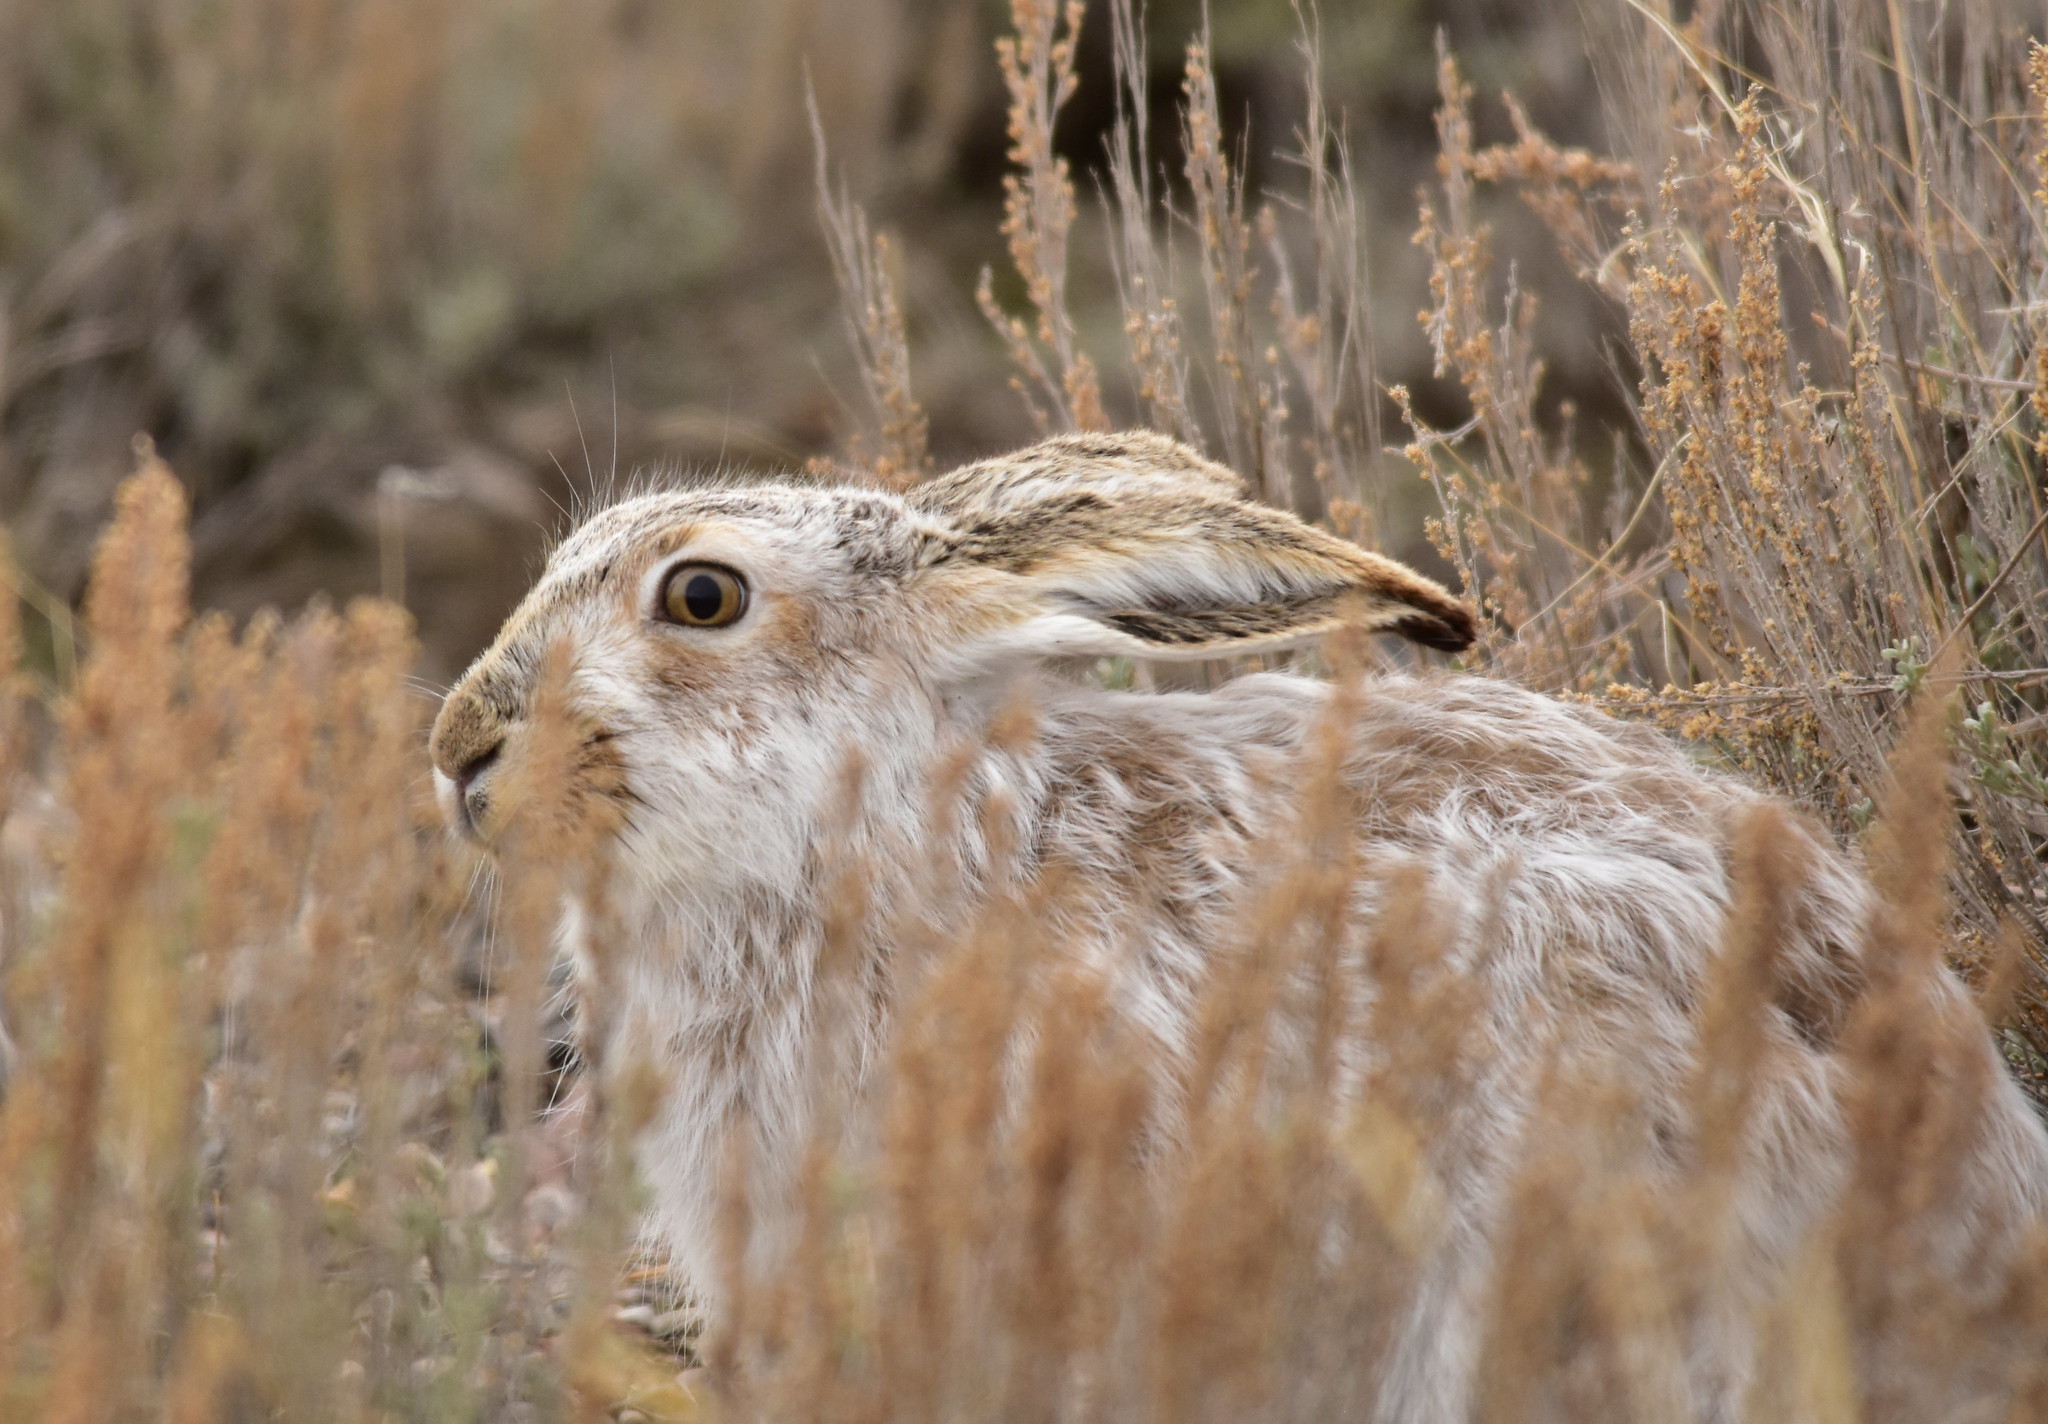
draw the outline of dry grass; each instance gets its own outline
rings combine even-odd
[[[1489,659],[1509,674],[1656,719],[1817,808],[1852,836],[1867,822],[1902,708],[1925,685],[1959,702],[1958,957],[1973,964],[2009,925],[2025,935],[2034,969],[2019,994],[2015,1055],[2032,1076],[2044,1066],[2043,790],[2034,739],[2043,676],[2042,407],[2036,362],[2041,300],[2042,71],[2008,12],[1976,4],[1943,11],[1814,6],[1728,14],[1678,33],[1645,12],[1618,36],[1632,62],[1613,79],[1634,113],[1671,115],[1672,124],[1632,126],[1641,143],[1624,164],[1556,150],[1525,129],[1515,146],[1475,150],[1455,65],[1443,60],[1444,199],[1422,225],[1438,276],[1430,322],[1442,363],[1467,389],[1476,429],[1451,443],[1418,426],[1409,452],[1443,497],[1438,542],[1500,621]],[[1487,304],[1485,238],[1468,216],[1477,183],[1514,184],[1627,322],[1626,369],[1636,376],[1637,469],[1607,475],[1540,430],[1526,295]],[[1721,57],[1741,38],[1756,84]]]
[[[911,963],[884,1083],[811,1161],[801,1236],[779,1263],[750,1252],[744,1200],[732,1202],[726,1316],[686,1386],[684,1316],[629,1331],[659,1301],[659,1269],[634,1260],[626,1143],[653,1088],[603,1096],[547,1056],[551,916],[569,881],[602,909],[602,828],[562,814],[544,736],[522,778],[532,809],[487,886],[435,826],[406,618],[378,601],[244,626],[190,615],[184,494],[148,450],[97,555],[75,676],[10,675],[0,691],[0,960],[14,1059],[0,1121],[0,1414],[65,1420],[778,1418],[1305,1419],[1359,1414],[1442,1221],[1439,1183],[1462,1169],[1441,1126],[1485,1093],[1498,1026],[1433,952],[1432,907],[1412,888],[1393,895],[1361,967],[1338,952],[1356,875],[1340,781],[1344,698],[1293,776],[1298,822],[1266,848],[1186,1071],[1169,1082],[1104,1011],[1104,986],[1064,954],[1056,880],[973,906],[949,901],[944,866],[900,937]],[[1311,106],[1299,206],[1253,211],[1223,133],[1207,49],[1188,50],[1181,173],[1156,174],[1138,23],[1111,6],[1121,103],[1102,210],[1083,204],[1051,143],[1080,12],[1019,0],[1003,65],[1017,166],[1004,228],[1027,306],[982,298],[1047,425],[1149,422],[1204,443],[1283,500],[1369,541],[1393,524],[1407,470],[1380,450],[1389,413],[1409,416],[1408,457],[1436,490],[1442,549],[1493,618],[1479,665],[1688,732],[1707,754],[1774,782],[1860,841],[1886,895],[1841,1040],[1856,1166],[1771,1299],[1730,1302],[1728,1209],[1751,1114],[1756,1000],[1768,984],[1788,842],[1769,815],[1744,829],[1736,926],[1702,1003],[1688,1152],[1652,1154],[1621,1062],[1558,1060],[1545,1073],[1488,1303],[1479,1410],[1487,1419],[1682,1418],[1688,1342],[1731,1308],[1772,1326],[1745,1413],[1756,1419],[1925,1419],[1933,1381],[2002,1418],[2048,1418],[2048,1242],[1958,1277],[1938,1267],[1928,1225],[1956,1206],[1955,1146],[1981,1109],[1974,1015],[1928,1013],[1924,984],[1943,954],[1970,969],[2018,1068],[2042,1066],[2044,718],[2042,475],[2048,364],[2039,354],[2048,72],[1993,6],[1706,6],[1681,30],[1646,8],[1618,14],[1602,46],[1628,152],[1564,151],[1520,121],[1513,143],[1481,146],[1453,59],[1442,60],[1442,167],[1419,228],[1435,277],[1426,331],[1471,408],[1468,424],[1434,431],[1376,373],[1363,208],[1336,120]],[[297,155],[319,123],[228,118],[306,78],[366,119],[322,158],[317,283],[288,262],[233,274],[259,324],[289,309],[278,293],[392,280],[379,255],[418,214],[403,176],[422,160],[404,68],[324,66],[314,35],[247,35],[249,70],[166,73],[201,96],[192,113]],[[1490,189],[1520,192],[1614,312],[1633,423],[1610,466],[1544,404],[1529,297],[1492,266],[1482,213]],[[891,254],[841,194],[827,216],[877,419],[867,448],[885,479],[916,479],[929,449]],[[551,78],[498,221],[594,153],[574,83]],[[1101,236],[1123,303],[1124,350],[1088,352],[1065,281],[1077,236]],[[300,210],[260,181],[208,221],[259,222]],[[1360,1110],[1334,1109],[1338,1060],[1376,1040]],[[603,960],[579,1007],[587,1052],[605,1052]],[[465,5],[435,7],[421,63],[446,60]],[[574,265],[575,236],[534,224],[534,261]],[[858,863],[844,867],[844,934],[864,917]],[[0,668],[24,665],[10,622]]]
[[[1104,229],[1124,306],[1130,408],[1113,414],[1188,438],[1245,473],[1265,495],[1369,543],[1399,528],[1388,512],[1402,480],[1379,456],[1389,407],[1411,427],[1404,453],[1436,493],[1430,538],[1491,618],[1476,665],[1663,724],[1821,811],[1847,836],[1866,827],[1902,707],[1925,685],[1959,701],[1958,959],[1975,965],[2010,924],[2024,937],[2033,969],[2018,990],[2013,1051],[2030,1076],[2048,1068],[2048,878],[2048,768],[2037,755],[2048,674],[2048,506],[2042,502],[2048,371],[2038,353],[2048,175],[2048,72],[2010,6],[1874,7],[1818,2],[1786,8],[1712,7],[1681,28],[1650,6],[1622,6],[1596,38],[1623,153],[1605,157],[1549,143],[1507,95],[1514,142],[1481,147],[1454,57],[1439,54],[1439,183],[1423,195],[1415,242],[1430,258],[1430,306],[1421,316],[1440,375],[1456,379],[1468,411],[1455,430],[1430,429],[1403,388],[1378,386],[1358,187],[1339,125],[1320,106],[1313,21],[1302,39],[1311,103],[1297,144],[1305,191],[1252,214],[1223,142],[1205,41],[1190,42],[1183,88],[1182,173],[1153,173],[1145,146],[1145,74],[1133,7],[1112,5],[1121,118],[1112,135]],[[1033,317],[998,314],[1038,420],[1085,425],[1058,398],[1062,381],[1099,386],[1062,303],[1072,184],[1033,133],[1064,93],[1052,9],[1018,4],[1021,46],[1010,58],[1015,179],[1008,233]],[[1570,405],[1549,403],[1534,329],[1539,299],[1603,302],[1614,319],[1613,381],[1631,396],[1623,426],[1586,432]],[[1494,267],[1485,201],[1496,188],[1520,196],[1550,230],[1583,289],[1538,295]]]

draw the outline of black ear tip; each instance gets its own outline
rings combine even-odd
[[[1424,647],[1447,653],[1462,652],[1475,641],[1477,633],[1476,622],[1471,611],[1462,604],[1451,603],[1429,613],[1415,613],[1399,619],[1393,626],[1393,631]]]

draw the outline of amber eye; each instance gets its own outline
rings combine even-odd
[[[696,627],[717,627],[734,623],[745,610],[747,599],[746,586],[738,574],[722,566],[692,563],[680,565],[669,573],[662,589],[662,608],[668,618],[678,624]]]

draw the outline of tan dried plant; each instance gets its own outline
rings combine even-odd
[[[1259,846],[1182,1062],[1120,1029],[1057,868],[1024,878],[997,799],[970,809],[958,775],[938,778],[928,822],[982,813],[999,891],[968,904],[958,865],[914,865],[886,918],[861,890],[883,869],[837,842],[825,975],[868,934],[899,947],[898,1024],[873,1098],[844,1103],[809,1155],[795,1240],[759,1250],[744,1191],[729,1194],[724,1313],[704,1340],[635,1249],[627,1145],[655,1107],[652,1076],[567,1069],[546,1048],[559,904],[573,894],[591,925],[577,1040],[594,1061],[609,1055],[605,840],[615,809],[564,792],[589,771],[561,657],[550,664],[494,868],[446,838],[429,798],[407,620],[378,601],[244,624],[190,616],[183,493],[146,451],[97,556],[75,677],[27,678],[11,600],[0,620],[0,996],[15,1050],[0,1119],[0,1417],[75,1420],[828,1419],[1323,1419],[1364,1414],[1390,1368],[1474,1137],[1457,1129],[1512,1087],[1532,1103],[1483,1310],[1476,1411],[1488,1419],[1685,1418],[1698,1347],[1735,1320],[1764,1326],[1741,1414],[1756,1419],[2048,1418],[2048,1246],[2038,1231],[1959,1264],[1941,1237],[1977,1189],[1954,1170],[1991,1084],[1974,1010],[1928,991],[1943,957],[1981,970],[1979,1004],[2021,1068],[2039,1065],[2041,550],[2040,174],[2003,128],[2048,79],[1975,3],[1931,53],[1899,5],[1703,6],[1683,30],[1646,5],[1604,46],[1639,149],[1602,157],[1555,148],[1519,119],[1512,145],[1480,148],[1454,64],[1442,65],[1444,164],[1423,225],[1437,354],[1471,402],[1469,429],[1412,428],[1409,454],[1436,486],[1445,551],[1496,619],[1480,665],[1666,723],[1855,835],[1883,893],[1852,975],[1824,1000],[1786,976],[1787,889],[1813,834],[1778,810],[1730,828],[1738,891],[1727,944],[1699,986],[1681,1122],[1648,1113],[1625,1036],[1607,1053],[1528,1043],[1462,970],[1423,883],[1361,856],[1343,764],[1361,653],[1338,645],[1329,715],[1273,785],[1294,812]],[[1303,205],[1254,216],[1223,153],[1206,48],[1189,52],[1190,228],[1155,222],[1134,11],[1112,8],[1124,105],[1111,232],[1135,406],[1116,413],[1065,311],[1076,198],[1049,136],[1071,86],[1076,12],[1020,4],[1007,65],[1021,166],[1008,231],[1032,312],[1002,319],[1049,423],[1148,417],[1236,458],[1266,492],[1358,532],[1389,508],[1355,190],[1332,121],[1318,110],[1300,146],[1314,176]],[[1611,475],[1546,426],[1526,303],[1490,265],[1487,195],[1521,187],[1618,318],[1632,357],[1640,458]],[[1760,1293],[1729,1223],[1760,1131],[1758,1004],[1772,996],[1837,1045],[1848,1176]],[[904,314],[881,254],[841,202],[839,249],[898,482],[923,469]],[[1766,60],[1738,94],[1737,28]],[[1363,943],[1346,927],[1365,892],[1379,907]],[[1540,1069],[1504,1084],[1509,1045]],[[992,735],[1037,735],[1020,707]]]
[[[2041,208],[2014,116],[2045,109],[2011,13],[1988,3],[1934,26],[1933,50],[1862,7],[1734,8],[1679,30],[1647,6],[1615,24],[1616,86],[1636,112],[1694,115],[1682,138],[1648,122],[1619,127],[1638,147],[1612,160],[1554,149],[1517,117],[1516,144],[1474,151],[1467,89],[1444,61],[1442,206],[1426,206],[1421,239],[1431,252],[1438,361],[1472,396],[1470,431],[1417,430],[1408,452],[1445,498],[1440,545],[1501,618],[1492,656],[1514,675],[1651,717],[1816,806],[1852,835],[1869,819],[1901,706],[1923,684],[1962,689],[1969,711],[1954,734],[1969,785],[1957,836],[1955,958],[1984,960],[2009,924],[2022,928],[2032,969],[2016,995],[2015,1062],[2038,1074],[2044,928],[2037,913],[2044,800],[2029,738],[2038,695],[2043,544],[2032,330]],[[1565,254],[1625,319],[1643,464],[1611,479],[1541,429],[1527,311],[1494,306],[1474,184],[1513,186],[1551,226]],[[1749,81],[1721,56],[1746,24],[1768,62]]]
[[[1016,171],[1005,175],[1003,233],[1035,321],[1029,323],[1005,312],[995,295],[992,273],[984,269],[976,295],[978,305],[1003,338],[1019,368],[1018,388],[1043,427],[1056,418],[1059,428],[1100,429],[1108,426],[1093,360],[1077,346],[1067,298],[1068,241],[1076,214],[1074,187],[1067,162],[1054,152],[1053,125],[1075,88],[1075,49],[1085,8],[1081,0],[1011,0],[1012,34],[997,41],[997,58],[1009,99],[1007,129]]]
[[[1397,486],[1377,447],[1383,399],[1411,428],[1403,454],[1435,492],[1431,537],[1490,616],[1478,660],[1506,675],[1650,718],[1821,810],[1844,835],[1868,823],[1900,709],[1949,650],[1964,657],[1937,680],[1964,688],[1970,711],[1956,732],[1970,786],[1958,830],[1956,960],[1984,962],[2010,923],[2028,944],[2010,1046],[2023,1072],[2048,1068],[2041,984],[2048,934],[2038,910],[2048,783],[2033,751],[2043,685],[2038,599],[2048,556],[2038,484],[2041,406],[2033,348],[2041,163],[2016,142],[2016,115],[2045,109],[2010,9],[1979,0],[1964,19],[1925,18],[1931,50],[1899,18],[1854,6],[1722,7],[1681,28],[1647,5],[1590,21],[1627,149],[1607,156],[1551,144],[1507,95],[1513,142],[1481,148],[1453,56],[1440,53],[1439,184],[1424,197],[1416,240],[1429,257],[1431,302],[1422,319],[1439,371],[1461,387],[1470,418],[1449,431],[1427,427],[1402,386],[1379,387],[1358,226],[1361,205],[1338,128],[1320,102],[1312,16],[1304,37],[1310,105],[1301,143],[1307,197],[1250,217],[1223,151],[1211,69],[1199,38],[1189,51],[1183,94],[1187,214],[1174,223],[1148,149],[1142,37],[1132,8],[1111,6],[1119,119],[1109,138],[1109,262],[1123,302],[1131,412],[1224,457],[1270,498],[1362,537],[1384,521]],[[1616,460],[1595,464],[1569,405],[1552,411],[1537,347],[1538,300],[1606,303],[1618,380],[1633,390]],[[1550,227],[1585,292],[1528,291],[1495,264],[1486,213],[1501,189],[1515,193]],[[1049,190],[1052,106],[1020,104],[1019,192]],[[1726,57],[1752,42],[1768,62],[1754,74]],[[1209,316],[1199,342],[1184,316],[1191,297]]]
[[[489,938],[474,942],[476,869],[454,854],[427,792],[420,747],[430,706],[408,677],[416,652],[404,613],[374,601],[244,627],[188,613],[185,496],[147,447],[99,550],[84,619],[89,638],[75,684],[44,698],[16,671],[7,676],[5,1006],[18,1047],[0,1113],[0,1415],[15,1419],[495,1418],[521,1400],[564,1409],[577,1398],[688,1397],[608,1324],[632,1219],[628,1184],[605,1167],[608,1124],[644,1121],[644,1105],[600,1103],[581,1115],[593,1151],[542,1110],[546,1066],[540,1032],[559,896],[571,882],[587,893],[596,826],[558,816],[541,821],[541,843],[509,845]],[[564,1330],[564,1311],[593,1298],[602,1329]],[[536,800],[556,805],[544,767],[522,771]]]

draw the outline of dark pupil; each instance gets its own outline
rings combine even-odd
[[[724,603],[724,591],[719,581],[711,575],[701,573],[688,578],[683,593],[684,604],[690,616],[700,621],[709,621],[718,615]]]

